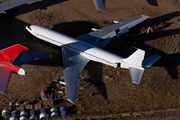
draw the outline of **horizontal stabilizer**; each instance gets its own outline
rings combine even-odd
[[[139,84],[143,74],[144,70],[145,69],[141,68],[130,67],[129,70],[132,82],[136,84]]]
[[[154,63],[162,57],[158,55],[154,55],[149,57],[148,57],[143,60],[142,67],[145,69],[149,67]]]
[[[40,58],[45,56],[49,56],[51,54],[46,52],[47,51],[41,51],[43,52],[38,52],[29,54],[21,55],[16,58],[14,62],[14,64],[18,65],[22,65],[22,64],[30,62],[34,60],[36,60]]]

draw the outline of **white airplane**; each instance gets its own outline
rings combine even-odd
[[[0,4],[0,13],[7,13],[4,11],[18,6],[28,3],[26,4],[30,4],[41,0],[15,0],[13,1],[12,1]]]
[[[82,71],[86,65],[90,60],[106,64],[107,65],[112,66],[116,68],[118,67],[122,68],[129,69],[131,77],[132,82],[136,84],[139,84],[142,76],[145,69],[149,67],[155,62],[162,57],[158,55],[154,55],[144,59],[145,51],[139,49],[127,58],[122,57],[102,49],[100,49],[104,47],[112,40],[111,38],[115,36],[119,37],[120,36],[129,31],[130,28],[140,23],[149,18],[149,16],[144,15],[140,15],[135,17],[134,17],[121,22],[119,22],[115,21],[115,24],[99,29],[93,29],[94,31],[76,38],[72,38],[70,37],[50,29],[35,25],[27,26],[26,28],[30,33],[38,38],[53,44],[57,46],[61,46],[62,48],[63,60],[63,65],[65,81],[66,82],[62,83],[66,85],[66,90],[67,98],[70,102],[75,104],[76,100],[77,91],[79,86],[79,82],[80,82],[79,78]]]

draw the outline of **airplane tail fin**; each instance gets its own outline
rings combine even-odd
[[[140,49],[137,49],[134,53],[127,58],[123,60],[130,64],[134,66],[142,66],[142,62],[144,58],[145,53],[146,52]]]
[[[125,61],[129,64],[130,64],[129,68],[128,66],[132,82],[136,84],[139,84],[143,74],[144,70],[149,67],[154,63],[162,57],[158,55],[155,55],[148,57],[144,59],[145,51],[139,49],[132,54],[132,55],[125,59],[123,60]]]

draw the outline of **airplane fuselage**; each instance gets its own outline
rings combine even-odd
[[[50,29],[45,28],[40,26],[32,25],[30,27],[26,27],[27,30],[34,35],[39,38],[43,40],[58,46],[62,46],[80,54],[85,57],[91,60],[102,63],[112,66],[116,68],[118,64],[119,62],[127,67],[122,67],[124,68],[128,68],[128,65],[129,64],[122,60],[125,59],[122,57],[107,51],[92,45],[79,40],[73,38],[63,34]],[[126,63],[127,65],[125,65]]]

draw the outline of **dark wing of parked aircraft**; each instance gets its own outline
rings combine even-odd
[[[84,68],[88,62],[89,60],[81,55],[70,50],[62,46],[62,51],[64,70],[65,81],[67,98],[70,102],[74,103],[76,102],[76,98],[77,92],[79,85],[79,79],[81,72]],[[111,40],[112,37],[116,36],[118,37],[128,32],[130,28],[140,23],[149,18],[149,16],[141,15],[134,17],[124,21],[108,26],[104,28],[98,29],[94,31],[76,38],[76,39],[81,40],[90,44],[97,46],[101,48],[105,47]],[[148,62],[144,63],[147,64]]]
[[[93,0],[95,5],[96,9],[100,9],[101,10],[106,11],[106,7],[105,0]]]
[[[18,6],[28,3],[26,4],[30,4],[38,1],[40,0],[15,0],[13,1],[0,4],[0,13],[7,13],[4,11]]]
[[[45,56],[49,56],[51,54],[46,52],[47,51],[41,51],[43,52],[29,53],[31,54],[20,55],[17,57],[13,63],[17,65],[21,65],[32,61],[35,60],[36,60],[40,58]]]

